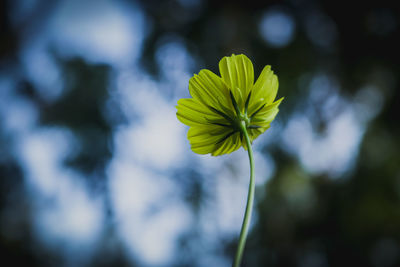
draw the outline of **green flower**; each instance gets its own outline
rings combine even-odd
[[[271,123],[279,111],[278,107],[283,98],[274,102],[278,88],[278,79],[269,66],[264,67],[263,71],[255,83],[253,65],[249,58],[244,55],[233,55],[229,57],[224,57],[219,63],[220,77],[205,68],[189,80],[189,91],[192,97],[187,99],[179,99],[177,107],[177,118],[183,123],[189,126],[188,136],[193,152],[200,154],[206,154],[210,153],[214,156],[230,153],[238,149],[242,146],[247,149],[246,142],[243,135],[242,127],[245,126],[251,142],[270,127]]]

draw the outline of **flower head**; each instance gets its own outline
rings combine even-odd
[[[230,153],[242,147],[247,148],[243,133],[244,126],[252,141],[269,128],[271,123],[279,111],[278,107],[283,98],[274,102],[278,88],[278,79],[269,66],[265,66],[257,80],[254,84],[254,74],[252,62],[244,55],[234,55],[222,58],[219,63],[220,77],[205,68],[189,80],[189,91],[192,97],[187,99],[179,99],[177,107],[177,118],[183,123],[189,126],[188,136],[193,152],[200,154],[206,154],[210,153],[214,156]]]

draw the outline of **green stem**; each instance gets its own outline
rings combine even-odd
[[[251,216],[254,199],[255,186],[254,171],[254,164],[253,153],[251,144],[250,139],[246,128],[246,124],[243,120],[241,123],[241,130],[245,138],[247,146],[248,153],[250,164],[250,178],[248,194],[247,199],[247,203],[243,221],[240,234],[238,247],[236,252],[234,261],[232,267],[239,267],[241,262],[242,257],[246,241]]]

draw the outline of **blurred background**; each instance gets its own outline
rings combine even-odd
[[[257,77],[265,65],[271,65],[280,80],[279,97],[285,96],[280,112],[269,130],[254,142],[256,171],[256,203],[242,266],[287,266],[310,267],[346,266],[388,267],[400,265],[400,135],[399,122],[400,10],[386,0],[354,4],[335,1],[298,0],[253,2],[192,0],[140,1],[75,0],[55,1],[31,0],[0,1],[0,258],[8,266],[114,266],[177,267],[230,266],[235,251],[245,206],[249,175],[248,159],[244,149],[222,157],[200,156],[191,152],[186,135],[188,128],[177,121],[175,105],[178,99],[188,97],[188,79],[204,67],[218,73],[218,62],[223,56],[244,53],[253,61]]]

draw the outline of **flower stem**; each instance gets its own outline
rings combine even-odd
[[[241,123],[241,131],[245,138],[247,147],[250,164],[250,179],[247,199],[247,203],[243,221],[240,234],[239,241],[234,261],[232,267],[239,267],[241,262],[242,257],[246,241],[252,211],[254,199],[255,186],[254,169],[254,164],[253,153],[251,144],[250,139],[246,128],[246,124],[243,120]]]

